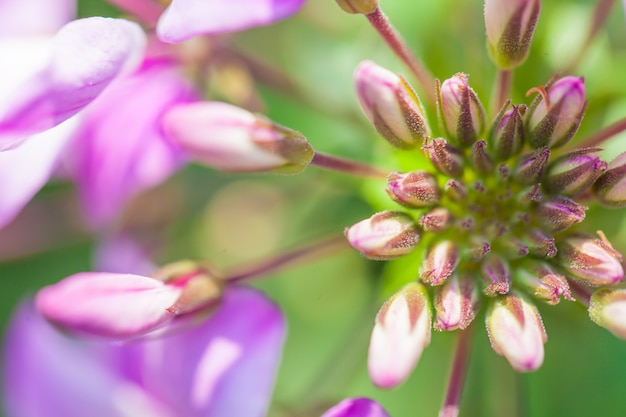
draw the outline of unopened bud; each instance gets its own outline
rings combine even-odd
[[[517,181],[523,184],[533,184],[541,181],[542,178],[549,161],[550,151],[547,147],[543,147],[520,157],[520,162],[515,171],[514,176]]]
[[[573,225],[581,222],[584,220],[587,207],[583,206],[568,198],[558,196],[540,204],[537,208],[537,216],[543,226],[547,227],[549,231],[554,233],[565,230]]]
[[[540,316],[536,307],[520,295],[512,294],[495,298],[487,311],[486,320],[487,332],[493,349],[496,353],[505,357],[517,372],[527,372],[536,370],[542,365],[544,357],[544,344],[548,339]]]
[[[619,338],[626,339],[626,289],[600,289],[593,294],[590,301],[589,310],[590,319],[600,326],[606,328]]]
[[[446,183],[444,187],[445,192],[454,200],[459,201],[464,201],[467,197],[467,187],[461,182],[453,179],[449,179]]]
[[[424,214],[419,218],[418,222],[424,231],[429,232],[440,232],[448,228],[452,223],[453,217],[449,210],[445,208],[441,207],[437,207]]]
[[[596,286],[613,285],[621,282],[624,278],[624,272],[621,264],[622,260],[621,254],[614,249],[608,244],[601,240],[588,236],[580,234],[575,234],[568,237],[559,243],[558,259],[562,268],[569,273],[574,278],[581,281],[590,286]]]
[[[607,163],[601,160],[595,153],[601,149],[598,148],[583,148],[559,157],[551,163],[545,177],[545,185],[551,192],[571,196],[577,195],[584,191],[593,184],[596,179],[607,169]]]
[[[511,280],[511,275],[509,265],[507,261],[499,256],[493,255],[488,257],[482,262],[481,269],[482,276],[487,285],[484,290],[487,295],[492,296],[499,294],[506,294],[509,292]]]
[[[522,238],[523,243],[528,246],[530,254],[537,255],[542,257],[551,258],[557,254],[557,249],[555,245],[555,239],[549,236],[541,230],[536,228],[532,228]]]
[[[358,66],[354,75],[357,94],[361,107],[368,119],[372,122],[379,134],[394,146],[403,149],[409,149],[420,145],[429,133],[422,106],[417,95],[404,79],[370,61],[365,61]]]
[[[436,313],[436,319],[433,326],[436,330],[440,331],[444,330],[449,331],[457,329],[465,329],[473,320],[477,312],[480,299],[478,290],[472,276],[459,276],[455,274],[447,280],[444,285],[435,289],[434,305]]]
[[[471,154],[470,159],[473,166],[476,171],[480,174],[486,174],[490,173],[494,169],[494,165],[493,161],[486,148],[488,144],[483,140],[477,142],[473,145]]]
[[[485,115],[483,107],[476,94],[468,85],[468,76],[462,73],[458,73],[454,76],[446,80],[440,85],[437,82],[438,92],[439,113],[443,125],[449,137],[463,147],[467,147],[473,144],[482,132],[485,126]]]
[[[525,110],[525,106],[513,106],[513,108],[506,111],[495,121],[490,143],[494,151],[494,157],[498,160],[504,161],[517,154],[522,148],[524,141],[524,128],[521,110]]]
[[[529,247],[520,240],[515,237],[506,237],[508,238],[498,240],[498,251],[504,255],[509,259],[516,259],[524,257],[529,254]]]
[[[374,12],[378,7],[378,0],[336,0],[339,7],[348,13],[355,14],[369,14]]]
[[[540,99],[536,105],[532,105],[528,113],[528,130],[529,134],[528,141],[535,148],[546,146],[552,148],[563,146],[574,136],[582,120],[586,105],[584,79],[572,76],[567,76],[556,81]]]
[[[428,249],[426,257],[420,268],[419,275],[420,279],[424,282],[434,286],[443,284],[446,280],[455,271],[460,259],[458,245],[452,241],[448,240],[440,240]]]
[[[374,328],[371,336],[368,355],[368,368],[370,376],[375,385],[382,388],[392,388],[405,380],[415,367],[425,347],[429,344],[431,336],[431,313],[428,293],[423,285],[416,283],[410,283],[388,299],[383,305],[377,315]]]
[[[592,190],[598,201],[605,206],[614,207],[626,207],[626,151],[616,157],[608,166],[608,168],[596,181],[593,185]]]
[[[464,245],[465,249],[464,253],[469,259],[473,261],[477,261],[485,257],[489,253],[491,252],[491,245],[489,241],[485,238],[477,235],[475,235],[470,237],[470,238],[466,245]]]
[[[514,270],[515,282],[517,283],[535,297],[553,305],[559,303],[562,297],[573,302],[569,285],[565,277],[557,273],[548,263],[532,260],[528,260]]]
[[[412,218],[404,213],[398,212],[385,211],[374,215],[346,229],[345,234],[351,246],[352,246],[368,258],[378,260],[383,260],[395,258],[411,252],[420,240],[420,233]]]
[[[485,22],[487,34],[489,54],[494,62],[499,68],[508,69],[521,65],[526,59],[540,10],[540,0],[485,0]]]
[[[393,172],[387,177],[388,185],[386,192],[394,201],[410,207],[422,207],[434,205],[439,201],[441,194],[436,178],[432,175],[424,171],[415,171],[407,173],[401,173]]]
[[[443,138],[437,138],[430,141],[427,141],[422,148],[437,170],[446,175],[457,178],[462,176],[464,163],[463,154],[460,150],[449,144]]]
[[[298,132],[278,125],[264,118],[232,105],[218,102],[197,102],[176,105],[163,116],[163,127],[167,135],[174,139],[194,160],[223,171],[232,172],[270,172],[288,174],[294,174],[303,170],[313,158],[313,150],[305,138]]]

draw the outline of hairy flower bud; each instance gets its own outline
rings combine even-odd
[[[467,147],[473,144],[482,132],[485,126],[485,115],[483,107],[476,94],[468,85],[468,76],[462,73],[458,73],[454,76],[446,80],[440,85],[437,82],[438,92],[438,96],[439,114],[443,125],[449,137],[463,147]]]
[[[545,177],[545,185],[551,192],[569,196],[573,196],[587,190],[594,182],[607,168],[607,164],[594,153],[600,150],[599,148],[584,148],[569,153],[558,158],[551,163]]]
[[[480,300],[479,293],[472,276],[467,276],[455,274],[441,286],[435,289],[434,304],[436,315],[436,319],[433,326],[436,330],[440,331],[444,330],[449,331],[457,329],[465,329],[472,321],[476,314]]]
[[[515,171],[514,178],[519,182],[523,184],[533,184],[541,181],[542,178],[549,161],[550,151],[547,147],[543,147],[520,157],[520,162]]]
[[[589,315],[592,321],[602,327],[606,328],[619,338],[626,339],[626,289],[600,289],[593,294],[590,301],[589,310]]]
[[[548,263],[532,260],[528,260],[515,269],[514,273],[515,281],[528,291],[532,295],[552,305],[559,303],[562,297],[573,302],[569,285],[564,277],[556,272]]]
[[[611,207],[626,207],[626,151],[616,157],[608,166],[607,170],[597,179],[593,185],[592,190],[597,200],[603,205]]]
[[[426,142],[422,148],[437,170],[446,175],[451,176],[456,178],[462,176],[464,163],[462,151],[449,144],[444,139],[440,138],[436,138]]]
[[[540,0],[485,0],[485,6],[484,11],[489,53],[492,59],[497,66],[503,69],[509,69],[521,65],[526,59],[540,10]]]
[[[493,170],[494,166],[493,160],[487,151],[487,144],[485,140],[481,140],[473,144],[472,151],[470,157],[471,162],[473,166],[477,173],[484,175],[489,173]]]
[[[365,256],[371,259],[380,260],[392,259],[406,254],[412,251],[419,241],[420,233],[411,217],[400,212],[385,211],[374,215],[368,219],[359,222],[345,230],[345,234],[350,244]]]
[[[460,254],[458,245],[454,242],[450,240],[442,240],[435,243],[432,247],[428,249],[426,257],[420,268],[419,275],[420,279],[424,282],[434,286],[443,284],[447,278],[451,276],[458,264],[460,259]]]
[[[542,365],[544,357],[544,344],[548,339],[540,316],[535,306],[520,295],[511,294],[504,296],[498,297],[490,304],[486,317],[486,326],[491,345],[496,353],[505,357],[517,372],[527,372],[536,370]]]
[[[444,230],[449,227],[452,223],[453,217],[449,210],[445,208],[441,207],[437,207],[424,214],[419,218],[418,222],[422,229],[427,232],[440,232]]]
[[[454,200],[461,201],[465,200],[467,197],[467,187],[461,182],[453,179],[449,179],[446,183],[444,187],[445,192]]]
[[[229,104],[217,102],[197,102],[176,105],[163,116],[163,126],[166,133],[175,140],[197,161],[223,171],[234,172],[271,172],[289,174],[294,174],[303,170],[313,157],[313,150],[308,142],[300,133],[278,125],[266,119]]]
[[[528,246],[530,254],[537,255],[542,257],[551,258],[557,254],[557,249],[555,245],[555,239],[549,236],[540,229],[532,228],[522,237],[524,244]]]
[[[395,201],[410,207],[421,207],[434,205],[439,201],[441,194],[436,178],[432,175],[424,171],[414,171],[407,173],[401,173],[393,172],[387,177],[388,186],[386,190],[387,194]]]
[[[374,12],[378,8],[379,0],[335,0],[341,9],[348,13],[355,14],[369,14]]]
[[[580,234],[575,234],[568,237],[559,243],[558,259],[562,268],[574,278],[583,282],[588,285],[593,286],[613,285],[621,282],[624,278],[624,272],[621,264],[622,260],[621,254],[615,250],[609,245],[603,241],[592,237]]]
[[[429,133],[422,106],[418,97],[414,91],[404,79],[370,61],[365,61],[360,64],[355,71],[354,76],[357,94],[361,107],[368,119],[372,122],[379,134],[394,146],[403,149],[409,149],[420,145]]]
[[[389,298],[383,305],[377,315],[374,328],[371,336],[368,355],[368,368],[371,379],[379,388],[392,388],[405,380],[418,362],[424,348],[429,344],[431,335],[431,314],[428,293],[423,285],[416,283],[411,283],[406,286]]]
[[[587,208],[566,197],[557,196],[539,205],[536,212],[538,218],[543,226],[547,227],[550,231],[554,233],[565,230],[575,224],[582,222],[585,217],[585,212]]]
[[[529,133],[528,142],[535,148],[546,146],[553,148],[565,145],[575,134],[582,120],[586,105],[584,79],[572,76],[568,76],[560,79],[550,86],[546,94],[542,95],[531,107],[527,115],[527,129]]]
[[[490,141],[489,142],[493,149],[493,154],[496,159],[501,161],[506,160],[515,155],[521,150],[524,142],[524,127],[521,110],[525,110],[525,106],[513,106],[513,108],[505,111],[494,123]]]
[[[493,255],[488,257],[482,262],[481,271],[483,278],[487,285],[484,291],[487,295],[494,296],[498,294],[506,294],[509,292],[511,280],[511,274],[509,265],[507,261],[501,257],[496,255]]]

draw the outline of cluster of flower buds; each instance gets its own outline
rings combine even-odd
[[[374,383],[381,387],[390,388],[403,381],[410,373],[430,339],[431,329],[448,331],[468,328],[481,306],[485,308],[487,330],[494,351],[506,358],[514,369],[523,372],[535,370],[542,364],[547,337],[534,300],[556,305],[562,299],[573,300],[571,286],[613,286],[623,280],[622,256],[604,239],[581,233],[578,226],[584,219],[587,208],[574,200],[578,196],[595,194],[605,206],[625,205],[626,154],[621,154],[611,165],[601,160],[597,148],[575,149],[553,156],[555,148],[566,146],[580,125],[585,107],[584,80],[576,77],[564,77],[534,90],[540,93],[531,105],[506,103],[489,127],[486,123],[485,112],[477,95],[470,87],[467,74],[457,74],[437,85],[439,122],[446,137],[431,138],[418,100],[403,81],[371,63],[364,63],[357,71],[357,92],[366,115],[389,142],[401,148],[410,148],[422,139],[422,150],[431,168],[389,173],[386,191],[390,198],[405,208],[404,212],[381,212],[348,228],[345,234],[351,245],[368,258],[384,260],[405,256],[422,256],[420,267],[414,272],[419,281],[410,283],[389,298],[379,312],[372,335],[369,354],[369,370]],[[623,291],[617,290],[609,297],[600,291],[592,304],[592,318],[617,334],[624,333],[623,323],[611,322],[607,310],[622,308]],[[409,254],[419,246],[418,255]]]

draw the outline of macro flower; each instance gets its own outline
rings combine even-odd
[[[324,413],[321,417],[389,417],[389,416],[382,406],[374,401],[367,398],[348,398],[335,405]]]

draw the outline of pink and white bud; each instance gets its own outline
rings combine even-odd
[[[196,161],[222,171],[233,172],[270,172],[286,174],[293,174],[301,172],[311,160],[314,152],[305,137],[298,132],[278,125],[264,118],[232,105],[219,102],[197,102],[176,105],[163,116],[163,128],[166,134],[178,143]]]
[[[404,213],[398,212],[386,211],[373,215],[373,216],[345,229],[344,233],[352,247],[356,249],[368,258],[378,260],[383,260],[392,259],[410,253],[415,247],[419,241],[420,237],[420,232],[412,218]]]
[[[487,295],[494,296],[500,294],[506,294],[510,291],[511,277],[511,273],[509,263],[502,257],[495,255],[491,255],[482,262],[481,268],[481,272],[483,279],[487,285],[484,290]]]
[[[574,234],[562,240],[558,245],[558,253],[557,258],[562,268],[572,276],[572,278],[579,280],[590,286],[597,286],[614,285],[624,280],[624,271],[622,265],[622,255],[614,249],[607,243],[599,239],[580,234]]]
[[[486,326],[491,345],[496,353],[505,357],[517,372],[528,372],[536,370],[542,365],[544,357],[544,344],[548,339],[540,316],[535,306],[520,295],[511,294],[495,298],[489,307],[486,316]]]
[[[626,207],[626,151],[617,156],[608,166],[607,170],[597,179],[593,185],[592,190],[597,200],[602,204],[609,207]]]
[[[587,207],[581,205],[570,199],[565,197],[558,196],[542,203],[537,207],[536,212],[537,217],[541,224],[554,233],[565,230],[573,225],[581,222],[584,220]]]
[[[526,60],[533,34],[540,10],[540,0],[485,0],[485,6],[484,11],[489,53],[495,64],[502,69],[509,69],[519,66]]]
[[[377,315],[370,341],[368,356],[368,366],[369,374],[374,384],[381,388],[390,389],[403,382],[409,375],[417,364],[425,347],[430,343],[431,331],[431,315],[429,297],[425,287],[417,283],[411,283],[406,286],[389,298],[383,305]]]
[[[607,169],[607,163],[601,160],[595,152],[600,151],[600,148],[583,148],[562,156],[553,161],[548,168],[545,178],[545,185],[552,193],[573,196],[581,193],[587,190]]]
[[[409,149],[420,145],[425,138],[429,136],[429,132],[423,108],[417,95],[407,82],[402,78],[370,61],[364,61],[356,69],[354,75],[357,94],[362,110],[381,136],[394,146],[403,149]]]
[[[442,138],[436,138],[431,140],[426,140],[422,149],[430,160],[437,170],[446,175],[457,178],[462,176],[464,165],[464,155],[460,150],[449,144]]]
[[[369,14],[374,12],[378,8],[379,0],[335,0],[341,9],[348,13],[353,14]]]
[[[515,282],[525,289],[532,295],[552,305],[558,304],[562,297],[570,301],[574,300],[571,294],[570,288],[565,277],[558,273],[547,263],[533,260],[525,262],[517,267],[514,272]]]
[[[167,282],[145,276],[111,273],[81,273],[73,275],[53,285],[45,287],[36,295],[36,308],[51,322],[73,333],[111,339],[126,339],[144,335],[168,325],[177,318],[188,313],[203,311],[215,305],[221,296],[221,288],[210,278],[197,270],[195,273],[177,277]]]
[[[454,218],[448,209],[441,207],[436,207],[419,217],[418,222],[422,229],[427,232],[441,232],[451,226]]]
[[[426,256],[419,270],[419,277],[424,282],[434,286],[443,284],[453,273],[458,265],[460,260],[460,253],[458,245],[454,242],[450,240],[440,240],[427,250]]]
[[[433,326],[435,330],[441,331],[444,330],[449,331],[457,329],[464,329],[471,323],[475,316],[480,302],[479,293],[478,289],[471,275],[455,275],[451,276],[442,286],[435,288],[434,303],[436,318]]]
[[[402,173],[394,172],[389,175],[387,179],[388,185],[386,191],[390,198],[399,203],[411,207],[422,207],[431,206],[437,203],[441,196],[441,191],[438,186],[436,177],[424,171],[413,171],[408,173]]]
[[[467,147],[472,145],[485,128],[485,113],[483,107],[474,91],[469,87],[467,74],[458,73],[452,77],[446,80],[440,86],[437,82],[438,92],[438,96],[439,114],[443,125],[450,139],[456,142],[463,147]]]
[[[590,319],[600,326],[606,328],[619,338],[626,339],[626,289],[600,289],[593,294],[590,301],[589,311]]]
[[[541,97],[538,103],[531,105],[527,118],[528,123],[527,130],[529,134],[528,142],[535,148],[546,146],[552,148],[563,146],[574,136],[582,120],[586,105],[584,79],[572,76],[568,76],[560,79],[548,88],[546,95]]]

